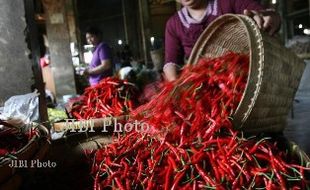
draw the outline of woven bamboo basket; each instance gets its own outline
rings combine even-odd
[[[298,58],[295,54],[286,48],[276,39],[260,31],[254,21],[249,17],[242,15],[236,15],[228,14],[220,17],[211,23],[207,29],[202,33],[195,45],[188,62],[194,64],[201,56],[210,58],[220,56],[230,51],[249,54],[250,60],[250,66],[248,79],[246,88],[242,98],[233,116],[233,122],[235,127],[249,133],[270,132],[282,132],[286,125],[286,119],[289,111],[292,105],[294,96],[297,90],[304,68],[303,61]]]
[[[0,184],[1,184],[11,179],[17,171],[17,169],[9,166],[13,159],[21,160],[40,159],[47,153],[47,149],[49,145],[48,138],[49,131],[42,125],[36,124],[32,127],[34,127],[39,130],[38,131],[38,135],[33,136],[23,148],[12,154],[12,156],[6,156],[1,158],[0,161]]]
[[[100,131],[93,132],[75,133],[70,133],[61,139],[53,140],[50,149],[48,156],[49,160],[53,160],[56,162],[58,167],[67,168],[78,166],[85,163],[87,156],[85,153],[89,151],[93,151],[103,147],[103,146],[112,142],[112,136],[108,133],[104,133]],[[66,155],[65,157],[62,155]]]

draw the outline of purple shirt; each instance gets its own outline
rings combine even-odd
[[[265,8],[257,2],[253,0],[208,0],[208,5],[206,9],[203,17],[201,21],[197,21],[191,18],[186,8],[184,7],[175,14],[167,21],[165,35],[165,63],[174,63],[180,65],[184,65],[184,59],[189,57],[193,47],[200,35],[209,24],[219,16],[229,13],[242,14],[245,9],[254,10],[260,10]]]
[[[89,67],[92,68],[94,68],[100,65],[102,60],[108,60],[108,58],[111,62],[111,57],[110,50],[109,46],[106,43],[102,42],[95,47],[93,54],[92,60]],[[107,70],[100,74],[96,75],[90,75],[89,78],[89,83],[92,85],[98,84],[100,80],[106,77],[114,75],[113,74],[112,67],[111,69]]]

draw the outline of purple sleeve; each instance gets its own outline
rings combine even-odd
[[[232,0],[232,5],[234,6],[233,8],[235,13],[238,14],[243,14],[243,12],[245,9],[252,10],[261,10],[265,8],[266,7],[264,7],[258,2],[254,0]]]
[[[165,64],[167,63],[171,63],[171,62],[179,65],[183,64],[184,51],[182,47],[181,42],[178,36],[176,31],[177,29],[176,16],[178,15],[175,15],[169,19],[166,25],[165,34]]]
[[[103,44],[103,45],[99,47],[101,49],[98,49],[98,52],[100,61],[101,61],[105,60],[110,59],[110,49],[107,44]]]

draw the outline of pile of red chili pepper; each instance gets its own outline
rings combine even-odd
[[[305,189],[308,184],[305,178],[306,171],[310,169],[300,165],[300,161],[290,156],[289,152],[279,148],[279,142],[271,137],[245,137],[242,132],[234,130],[230,117],[238,105],[246,85],[249,63],[249,56],[233,53],[229,53],[221,57],[213,59],[201,59],[196,66],[187,66],[184,70],[179,79],[174,82],[165,84],[161,92],[150,102],[140,107],[132,112],[132,120],[136,119],[149,125],[149,130],[142,132],[131,132],[119,137],[116,141],[95,152],[92,170],[95,177],[94,186],[96,190],[109,188],[118,189],[224,189]]]
[[[81,100],[79,103],[74,105],[70,113],[73,117],[80,120],[85,119],[98,118],[114,116],[124,115],[129,113],[133,108],[135,104],[133,100],[137,93],[137,89],[135,85],[124,80],[120,80],[111,76],[100,81],[100,83],[95,86],[90,87],[86,88]]]
[[[19,150],[25,146],[29,141],[31,139],[35,136],[38,135],[38,131],[34,128],[30,128],[26,133],[22,133],[21,130],[11,126],[11,125],[6,123],[2,121],[0,121],[0,125],[4,125],[3,126],[0,130],[0,157],[17,152]]]

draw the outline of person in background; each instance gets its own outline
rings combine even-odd
[[[101,32],[98,28],[94,27],[89,27],[86,31],[86,39],[88,43],[94,46],[93,55],[91,62],[88,68],[84,71],[84,75],[89,77],[89,82],[91,86],[98,84],[100,80],[101,80],[106,77],[112,76],[113,74],[113,67],[111,55],[111,50],[107,43],[103,42],[102,39]]]
[[[133,58],[131,50],[130,51],[130,46],[127,44],[125,44],[122,50],[120,55],[121,59],[121,67],[126,67],[131,66],[131,62]]]
[[[209,24],[218,17],[227,13],[240,14],[244,14],[254,19],[260,29],[267,31],[271,36],[280,28],[281,20],[279,14],[271,9],[266,9],[256,1],[252,0],[178,0],[182,5],[183,7],[167,21],[165,33],[165,64],[163,69],[166,80],[171,81],[175,80],[177,78],[179,69],[185,64],[185,60],[189,58],[193,47],[200,35]]]
[[[50,65],[50,60],[49,45],[48,39],[46,35],[47,34],[43,34],[41,38],[43,42],[41,43],[45,45],[43,46],[42,47],[41,45],[40,50],[43,51],[41,54],[42,55],[40,59],[40,64],[42,69],[47,66]]]

